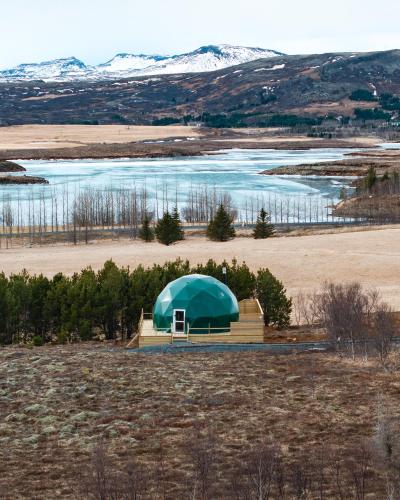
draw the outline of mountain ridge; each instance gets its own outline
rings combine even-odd
[[[0,81],[0,125],[13,125],[26,123],[139,124],[161,124],[198,121],[204,122],[209,126],[289,126],[294,123],[307,124],[318,123],[326,117],[335,124],[355,119],[361,124],[366,120],[400,123],[400,49],[380,52],[360,53],[329,53],[325,54],[280,56],[252,61],[244,64],[215,71],[186,74],[162,74],[155,77],[142,76],[117,80],[60,82],[15,81],[10,83]]]
[[[12,68],[0,71],[0,80],[6,81],[21,80],[65,81],[86,80],[103,80],[163,74],[194,73],[212,71],[252,61],[257,59],[278,56],[283,54],[273,50],[256,47],[245,47],[229,45],[207,45],[187,53],[171,55],[163,55],[157,54],[151,55],[141,54],[119,53],[108,61],[95,65],[87,65],[82,61],[73,56],[35,63],[25,63]]]

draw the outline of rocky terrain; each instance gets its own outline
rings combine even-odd
[[[0,160],[0,173],[20,172],[26,171],[27,170],[23,167],[13,162],[12,162],[5,160]]]
[[[41,177],[21,175],[17,176],[9,175],[3,175],[5,173],[23,172],[27,170],[23,167],[13,162],[6,160],[0,160],[0,185],[19,185],[28,184],[50,184],[47,180]]]
[[[37,184],[50,184],[47,180],[41,177],[21,175],[17,176],[9,175],[3,175],[5,173],[23,172],[27,170],[23,167],[13,162],[6,160],[0,160],[0,185]]]
[[[279,167],[261,172],[259,174],[272,176],[275,175],[298,175],[307,176],[311,175],[324,176],[345,176],[364,177],[370,168],[374,168],[377,176],[382,176],[387,172],[400,171],[400,144],[398,150],[391,150],[375,149],[368,151],[348,153],[346,159],[330,162],[321,162],[310,164],[303,164],[292,166]]]
[[[20,176],[0,175],[0,185],[15,185],[38,184],[49,184],[49,181],[41,177],[33,176],[25,176],[27,175]]]
[[[0,83],[0,124],[49,123],[57,124],[66,123],[115,123],[148,124],[159,118],[178,119],[191,114],[188,120],[203,120],[222,125],[227,124],[225,119],[210,119],[207,115],[223,114],[229,116],[229,122],[238,125],[283,125],[292,121],[286,117],[277,119],[274,115],[295,115],[305,117],[330,117],[333,126],[339,117],[353,117],[356,108],[369,110],[386,108],[383,115],[374,113],[368,118],[387,119],[397,116],[399,105],[397,97],[400,93],[400,50],[382,52],[364,53],[340,53],[294,56],[279,56],[254,61],[212,72],[128,78],[115,81],[74,81],[70,82],[18,81]],[[370,97],[352,100],[350,96],[361,89],[368,92]],[[386,99],[383,104],[378,97],[388,94],[395,96]]]
[[[218,487],[225,486],[233,467],[242,460],[244,451],[268,439],[282,446],[285,458],[300,453],[303,458],[320,449],[351,449],[355,454],[358,441],[372,443],[381,394],[395,422],[399,419],[398,395],[400,384],[399,370],[384,372],[372,361],[360,362],[325,354],[305,354],[273,356],[261,352],[246,353],[157,355],[138,354],[99,343],[35,348],[1,348],[0,353],[0,493],[1,499],[88,498],[80,492],[82,474],[87,474],[92,450],[101,441],[121,471],[133,455],[145,467],[151,482],[163,486],[167,498],[186,498],[193,459],[190,449],[194,447],[196,429],[210,427],[216,435]],[[375,468],[363,479],[370,498],[382,498],[384,482]],[[352,478],[342,479],[346,498],[354,498]],[[219,494],[216,498],[233,498]],[[151,498],[163,498],[154,494]]]

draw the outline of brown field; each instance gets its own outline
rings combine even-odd
[[[0,497],[5,500],[26,499],[78,498],[79,474],[87,471],[91,451],[96,443],[103,442],[120,470],[132,456],[147,466],[147,474],[158,479],[162,476],[167,495],[153,494],[152,499],[170,499],[197,498],[183,494],[182,489],[194,485],[185,481],[191,469],[189,449],[197,427],[211,427],[218,443],[219,485],[224,480],[228,481],[231,470],[247,450],[265,439],[279,444],[285,457],[300,453],[302,463],[322,446],[326,449],[346,447],[354,451],[361,441],[372,442],[380,398],[384,393],[386,406],[395,418],[399,418],[400,371],[385,372],[373,362],[352,361],[329,354],[295,354],[275,356],[264,353],[246,353],[155,355],[134,354],[117,348],[111,351],[103,345],[83,345],[34,348],[3,348],[0,352]],[[382,483],[369,473],[365,480],[369,498],[382,499]],[[357,499],[349,478],[342,498]],[[230,495],[220,494],[212,498],[234,498]],[[322,498],[340,498],[329,493]],[[160,449],[162,449],[162,471],[160,464]]]
[[[339,139],[323,139],[286,135],[278,129],[212,129],[182,126],[178,125],[164,126],[95,125],[21,125],[23,126],[0,127],[0,155],[6,159],[17,158],[55,158],[122,157],[182,155],[182,148],[186,148],[189,154],[200,154],[210,150],[214,151],[223,148],[241,147],[248,148],[261,148],[294,149],[336,147],[366,148],[375,146],[381,141],[376,137],[370,136]],[[137,144],[143,141],[158,141],[168,139],[166,143],[153,144],[150,148],[145,144]],[[202,138],[201,142],[186,140],[188,138]],[[173,141],[180,138],[182,142]]]
[[[183,138],[199,136],[199,129],[185,126],[167,126],[163,127],[143,126],[101,125],[97,126],[79,125],[21,125],[23,126],[0,127],[0,150],[7,150],[16,149],[20,150],[29,149],[52,149],[83,146],[93,144],[117,144],[150,140],[160,140],[166,138]]]
[[[87,266],[99,269],[107,259],[112,259],[119,265],[134,267],[139,264],[150,265],[180,258],[187,259],[193,264],[213,258],[217,261],[236,258],[240,261],[244,261],[254,270],[267,266],[284,284],[290,293],[294,294],[300,290],[315,290],[326,280],[338,282],[360,281],[364,286],[378,288],[384,300],[388,301],[396,310],[400,310],[400,228],[396,226],[350,232],[325,232],[311,235],[280,237],[267,240],[255,240],[251,238],[241,238],[225,243],[211,242],[200,236],[193,236],[182,242],[168,247],[155,243],[148,244],[137,241],[116,241],[98,242],[87,245],[73,246],[18,247],[0,250],[0,269],[7,274],[18,272],[25,268],[31,273],[42,273],[49,277],[59,272],[71,274]]]

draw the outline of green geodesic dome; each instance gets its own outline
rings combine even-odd
[[[158,297],[153,309],[153,318],[154,328],[163,329],[170,332],[173,321],[174,310],[185,310],[186,333],[191,328],[198,329],[191,333],[208,333],[209,328],[218,328],[214,333],[221,333],[229,330],[230,323],[239,320],[239,307],[237,299],[229,288],[217,279],[209,276],[195,274],[182,277],[168,284]]]

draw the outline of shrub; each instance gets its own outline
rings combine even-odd
[[[92,326],[90,321],[88,320],[81,320],[79,326],[79,328],[78,333],[81,340],[86,341],[91,340],[93,337]]]
[[[35,347],[39,347],[44,345],[44,342],[43,337],[36,335],[35,335],[32,340],[32,342]]]
[[[272,274],[268,269],[262,269],[258,271],[256,279],[256,296],[258,299],[264,312],[264,321],[266,326],[272,325],[280,328],[284,328],[290,325],[290,319],[292,308],[292,300],[287,297],[285,288],[281,282],[276,278]]]
[[[356,108],[354,111],[356,118],[360,120],[366,121],[371,120],[375,120],[390,121],[392,116],[388,113],[386,113],[382,110],[377,108],[373,109],[366,109]]]
[[[138,234],[139,238],[146,242],[151,242],[153,241],[155,237],[154,232],[150,225],[150,220],[148,216],[145,216],[143,220],[142,225],[140,229]]]
[[[64,344],[68,343],[69,337],[69,335],[67,331],[63,329],[57,334],[57,342],[60,344]]]
[[[354,91],[353,91],[351,95],[350,96],[350,100],[357,101],[364,101],[368,102],[375,101],[377,100],[373,93],[369,90],[365,89],[358,89]]]
[[[173,117],[163,117],[165,118],[155,119],[152,122],[153,127],[154,126],[165,126],[169,125],[176,124],[180,123],[180,119]]]
[[[400,111],[400,98],[399,96],[395,96],[389,93],[385,93],[381,95],[379,100],[381,105],[383,109],[391,111]]]
[[[372,188],[375,184],[377,180],[377,177],[375,168],[372,166],[371,166],[368,171],[366,176],[364,180],[365,187],[368,191],[372,189]]]
[[[256,289],[256,276],[243,261],[240,265],[237,261],[217,263],[211,259],[205,264],[190,267],[189,261],[178,260],[146,268],[139,266],[133,269],[119,268],[111,261],[106,262],[101,270],[97,273],[88,268],[70,277],[58,274],[46,282],[40,277],[30,276],[26,273],[9,277],[0,274],[0,320],[0,344],[9,344],[28,340],[30,345],[40,345],[55,337],[60,344],[73,340],[91,340],[94,333],[109,340],[131,338],[137,327],[142,310],[150,312],[159,294],[168,283],[184,275],[195,273],[205,274],[224,281],[223,267],[226,268],[227,284],[238,299],[242,300],[254,296]],[[260,300],[267,309],[268,324],[284,325],[285,321],[281,298],[277,297],[279,290],[276,279],[269,273],[265,280],[262,273],[258,278],[258,287]]]
[[[218,209],[215,215],[211,220],[207,228],[207,237],[214,241],[226,242],[230,239],[235,237],[235,230],[233,224],[233,219],[229,213],[228,213],[223,204],[221,204]]]

